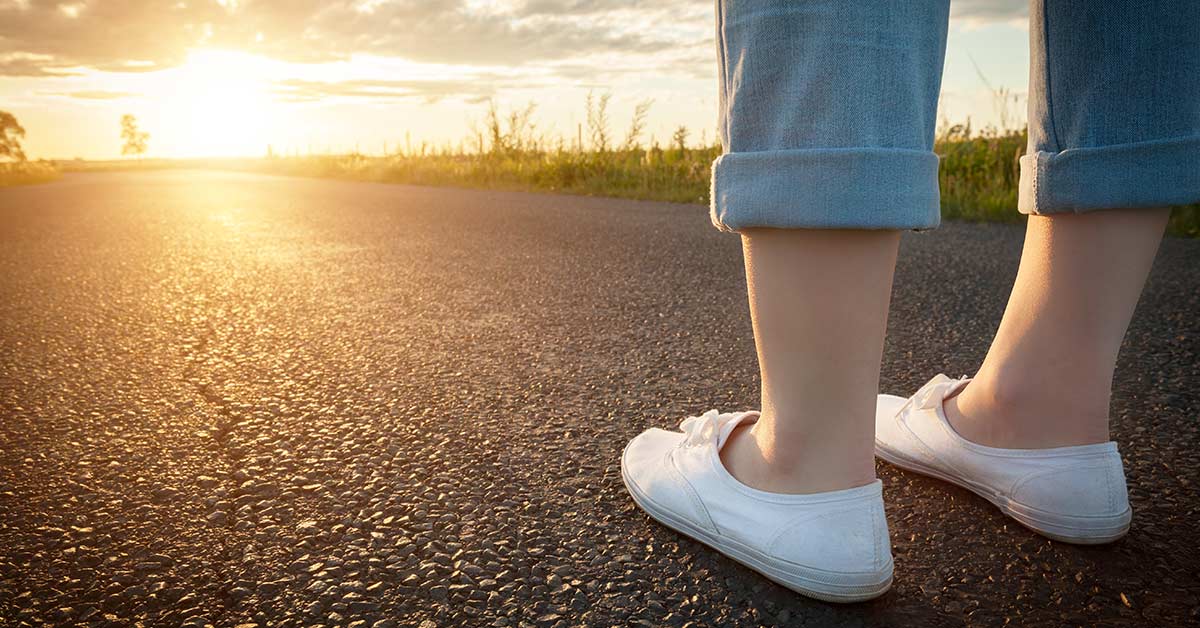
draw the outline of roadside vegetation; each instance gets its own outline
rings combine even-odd
[[[43,160],[33,161],[28,160],[21,144],[26,132],[13,114],[0,110],[0,187],[40,183],[56,179],[61,174],[53,162]]]
[[[554,192],[705,204],[709,202],[711,162],[721,153],[719,145],[694,145],[689,129],[679,126],[668,141],[641,142],[650,102],[637,106],[627,132],[617,139],[609,125],[606,95],[586,101],[586,120],[574,139],[548,138],[538,133],[532,106],[502,114],[493,105],[468,141],[452,146],[400,149],[385,155],[344,154],[338,155],[274,156],[243,163],[256,170],[278,174],[417,184]],[[970,124],[944,125],[937,132],[934,151],[941,157],[940,174],[942,213],[945,219],[1015,223],[1025,219],[1016,210],[1020,158],[1026,149],[1027,131],[1010,126],[1002,114],[1002,127],[973,128]],[[1200,204],[1174,210],[1169,231],[1176,235],[1200,237]],[[997,97],[1006,99],[1011,95],[1000,89]]]
[[[122,154],[137,158],[108,161],[27,161],[19,145],[25,133],[12,115],[0,111],[0,186],[52,181],[64,171],[189,168],[227,169],[289,175],[440,186],[453,186],[609,196],[683,203],[709,203],[711,164],[721,153],[720,147],[680,126],[667,139],[645,138],[646,119],[652,102],[638,103],[626,130],[617,135],[609,118],[609,95],[589,96],[585,103],[585,123],[580,124],[574,137],[551,136],[539,130],[533,105],[503,113],[493,105],[458,146],[401,145],[381,156],[358,153],[279,156],[269,151],[265,158],[215,159],[144,159],[148,137],[131,114],[121,120]],[[935,151],[940,157],[940,185],[944,219],[993,222],[1021,222],[1024,218],[1016,210],[1020,159],[1028,142],[1023,120],[1011,113],[1012,93],[996,89],[1000,125],[976,129],[970,124],[942,124],[936,134]],[[1200,237],[1200,204],[1174,210],[1168,232],[1179,236]]]

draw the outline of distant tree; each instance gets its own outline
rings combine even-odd
[[[140,157],[146,152],[149,134],[140,130],[138,126],[136,118],[131,114],[125,114],[121,120],[121,136],[125,143],[122,149],[122,155],[134,155]]]
[[[21,162],[26,161],[26,156],[21,146],[21,141],[25,136],[25,130],[18,122],[15,116],[8,112],[0,111],[0,158]]]
[[[689,135],[689,131],[686,126],[680,125],[674,132],[672,136],[672,142],[681,155],[685,152],[687,140]]]

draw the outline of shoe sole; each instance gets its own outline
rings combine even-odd
[[[829,580],[857,576],[861,574],[845,574],[803,566],[773,558],[755,549],[728,538],[720,538],[682,518],[660,505],[639,489],[626,472],[626,467],[622,456],[621,472],[623,481],[634,502],[653,519],[672,530],[698,541],[771,580],[798,593],[823,601],[839,603],[849,603],[866,601],[879,597],[889,590],[893,581],[893,564],[890,558],[885,568],[878,573],[879,581],[865,584],[840,584]]]
[[[964,488],[987,500],[1020,524],[1050,539],[1073,544],[1091,545],[1108,543],[1118,540],[1128,532],[1131,520],[1131,508],[1119,514],[1107,516],[1066,516],[1048,512],[1016,502],[986,486],[976,484],[965,479],[953,476],[890,449],[876,439],[875,444],[876,456],[897,467],[939,479]]]

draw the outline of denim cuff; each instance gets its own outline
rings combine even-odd
[[[926,229],[939,226],[938,156],[929,151],[886,148],[849,148],[735,152],[722,155],[713,163],[711,220],[718,229],[733,232],[752,227],[815,229]]]
[[[1021,172],[1018,208],[1021,213],[1038,215],[1062,213],[1081,213],[1099,209],[1145,207],[1159,207],[1200,202],[1200,136],[1194,136],[1099,147],[1069,149],[1055,153],[1037,151],[1019,158]]]

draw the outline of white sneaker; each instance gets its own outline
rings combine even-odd
[[[727,472],[718,453],[737,424],[758,419],[758,412],[720,414],[713,409],[699,417],[689,417],[681,423],[682,433],[651,428],[633,439],[624,450],[621,462],[623,480],[635,503],[662,524],[702,542],[780,584],[808,596],[832,602],[853,602],[874,598],[886,592],[892,583],[893,563],[879,480],[861,487],[814,494],[797,495],[766,492],[746,486]]]
[[[1132,518],[1121,459],[1115,442],[1044,449],[1009,449],[984,446],[967,440],[953,429],[943,411],[943,401],[968,383],[968,378],[953,380],[940,373],[908,399],[890,395],[878,395],[876,426],[876,456],[896,466],[945,480],[969,489],[989,501],[1023,525],[1051,539],[1080,544],[1098,544],[1116,540],[1127,532]]]

